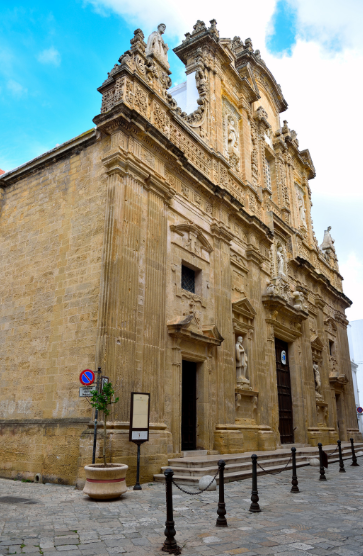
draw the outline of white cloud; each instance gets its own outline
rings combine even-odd
[[[363,4],[362,0],[328,0],[288,0],[291,6],[297,9],[299,32],[321,43],[324,43],[335,48],[343,47],[352,48],[363,48],[363,35],[362,31],[363,11]]]
[[[53,47],[49,47],[51,48],[46,49],[39,53],[38,58],[37,56],[38,61],[44,64],[49,64],[57,66],[59,66],[61,62],[61,56],[58,50],[57,50]]]
[[[345,262],[340,265],[340,270],[344,278],[344,290],[346,294],[353,302],[352,307],[346,311],[347,317],[350,321],[361,319],[363,318],[363,303],[362,286],[363,264],[362,259],[358,257],[355,252],[350,252]]]
[[[196,2],[189,0],[182,2],[175,0],[156,0],[152,2],[146,0],[92,0],[87,1],[98,9],[107,8],[124,17],[129,22],[142,29],[148,35],[160,22],[164,22],[167,27],[166,36],[173,37],[184,38],[184,33],[192,31],[192,27],[198,19],[202,20],[207,24],[212,18],[217,19],[219,29],[221,36],[225,37],[237,35],[241,35],[241,38],[253,37],[256,43],[263,44],[266,30],[274,11],[277,0],[256,0],[250,5],[240,1],[221,2],[216,0],[200,0]]]
[[[9,79],[7,83],[7,89],[16,97],[21,97],[26,95],[27,93],[27,89],[21,85],[21,84],[16,81],[12,79]]]

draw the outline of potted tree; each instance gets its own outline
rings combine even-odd
[[[117,463],[107,463],[106,458],[107,422],[107,418],[110,413],[110,406],[118,402],[119,398],[114,398],[115,393],[111,382],[105,384],[101,392],[93,389],[90,401],[92,407],[103,412],[104,422],[103,462],[103,463],[96,463],[85,466],[86,480],[85,486],[83,492],[92,498],[97,499],[110,499],[117,498],[127,490],[126,483],[126,473],[129,466]]]

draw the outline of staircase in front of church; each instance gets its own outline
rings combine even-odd
[[[226,462],[225,473],[225,482],[231,482],[246,479],[252,477],[252,470],[251,455],[255,452],[258,456],[258,464],[269,472],[276,472],[284,469],[291,470],[292,466],[290,459],[291,455],[291,446],[273,451],[248,452],[239,454],[208,455],[204,450],[200,456],[196,450],[191,456],[186,453],[186,457],[168,460],[168,467],[162,467],[160,474],[154,475],[154,480],[162,483],[165,479],[163,472],[170,467],[174,472],[174,479],[178,484],[198,487],[199,479],[206,475],[214,476],[218,468],[218,462],[221,458]],[[295,444],[296,450],[296,461],[297,467],[310,465],[310,460],[319,458],[318,448],[305,445]],[[329,464],[338,464],[339,458],[337,445],[323,446],[324,451],[329,455],[333,454],[329,459]],[[350,442],[342,442],[342,454],[346,465],[350,465],[351,453]],[[363,442],[355,443],[355,454],[363,453]],[[363,466],[363,458],[358,457],[358,463]],[[258,466],[258,474],[265,474],[262,469]]]

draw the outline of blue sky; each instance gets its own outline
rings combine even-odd
[[[363,201],[363,181],[360,162],[363,115],[358,99],[351,93],[363,89],[363,75],[357,68],[363,67],[363,0],[275,0],[197,0],[167,0],[66,0],[49,2],[44,0],[20,1],[0,5],[1,30],[0,37],[0,169],[9,170],[78,135],[94,126],[92,119],[100,111],[101,97],[97,90],[121,54],[128,49],[135,28],[142,28],[146,37],[162,20],[167,26],[165,39],[168,44],[173,84],[184,80],[184,68],[171,49],[179,43],[198,18],[207,22],[215,17],[222,37],[252,37],[254,47],[260,49],[263,58],[281,86],[290,108],[282,116],[298,134],[301,149],[309,148],[317,171],[317,177],[310,183],[313,193],[313,215],[317,237],[321,241],[325,227],[331,225],[342,270],[345,276],[345,291],[356,303],[347,315],[352,319],[363,318],[363,225],[361,221],[361,208]]]
[[[96,90],[121,54],[128,49],[135,25],[108,8],[100,9],[89,3],[69,0],[51,3],[37,0],[30,7],[28,2],[19,3],[16,7],[3,7],[0,11],[2,30],[0,41],[0,108],[2,132],[0,136],[0,168],[7,171],[21,164],[92,127],[92,119],[100,110],[101,96]],[[290,31],[293,20],[293,13],[284,0],[279,2],[273,19],[274,31],[268,43],[271,51],[276,53],[289,49],[294,40],[294,35]],[[170,53],[173,82],[183,80],[184,67],[174,54]],[[178,36],[168,37],[171,48],[179,43]]]

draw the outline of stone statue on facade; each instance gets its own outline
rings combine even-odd
[[[313,362],[313,366],[315,381],[315,388],[316,398],[320,399],[324,398],[323,397],[321,393],[321,380],[318,363],[317,362]]]
[[[229,118],[228,125],[228,150],[229,154],[233,154],[237,149],[238,147],[238,143],[237,134],[235,128],[234,120],[231,118]]]
[[[158,25],[157,30],[150,34],[147,41],[146,53],[145,51],[146,56],[154,55],[163,65],[169,68],[168,58],[167,54],[168,50],[168,46],[163,40],[162,36],[165,32],[166,28],[165,24],[162,23]]]
[[[299,212],[301,222],[306,226],[306,212],[304,200],[303,195],[300,191],[298,194],[298,198]]]
[[[295,309],[301,309],[301,310],[305,309],[304,305],[304,301],[305,301],[303,293],[299,291],[296,291],[292,292],[293,305]]]
[[[326,251],[330,249],[334,250],[335,252],[334,241],[330,233],[331,227],[330,225],[324,232],[324,236],[323,241],[320,247],[321,250]]]
[[[243,346],[243,340],[242,336],[238,336],[235,348],[236,354],[236,370],[237,384],[249,384],[249,381],[247,377],[247,372],[248,360],[246,352]]]
[[[276,252],[277,260],[277,265],[278,275],[285,275],[284,268],[285,270],[285,259],[283,249],[281,245],[280,244],[277,248],[277,254]]]

